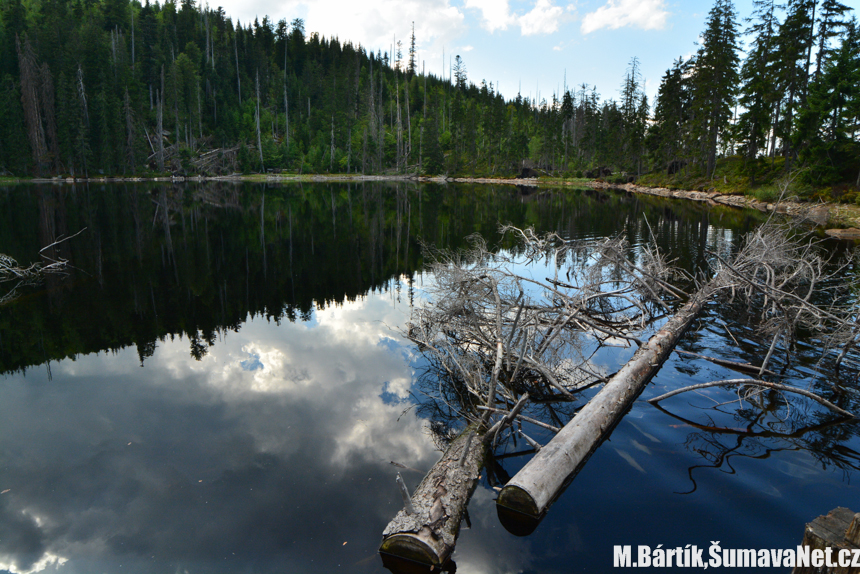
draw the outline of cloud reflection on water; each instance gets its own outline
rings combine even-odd
[[[0,489],[12,489],[0,498],[0,568],[19,573],[47,571],[71,572],[121,571],[284,572],[380,571],[376,551],[382,529],[400,506],[390,460],[424,471],[439,458],[420,420],[412,412],[400,417],[406,405],[380,398],[384,391],[401,399],[408,397],[413,373],[407,356],[392,328],[404,323],[409,307],[393,303],[389,294],[373,294],[359,300],[315,312],[315,322],[274,324],[257,317],[217,342],[200,361],[190,360],[188,340],[160,341],[154,356],[141,367],[134,349],[84,356],[54,365],[52,383],[41,369],[0,379],[4,399],[0,406]],[[418,473],[403,472],[411,488],[421,479]]]

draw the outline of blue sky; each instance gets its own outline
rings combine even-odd
[[[638,57],[649,98],[652,103],[662,76],[676,58],[692,55],[712,4],[710,0],[444,0],[215,0],[212,5],[222,5],[228,15],[245,23],[267,14],[272,20],[304,18],[307,32],[317,32],[327,37],[334,36],[375,50],[389,51],[395,39],[403,41],[403,52],[407,51],[411,25],[414,20],[419,62],[424,61],[428,72],[439,74],[447,74],[450,59],[459,54],[465,63],[469,79],[478,85],[482,79],[499,87],[506,98],[514,98],[519,90],[526,97],[540,96],[549,100],[554,92],[562,91],[566,75],[568,87],[585,83],[596,87],[603,99],[616,98],[631,58]],[[735,0],[740,19],[751,14],[752,0]],[[856,10],[860,7],[860,0],[841,0]]]

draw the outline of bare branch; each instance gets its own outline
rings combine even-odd
[[[811,399],[821,404],[831,410],[843,416],[854,417],[852,413],[841,408],[811,392],[786,385],[754,379],[731,379],[698,384],[674,390],[654,398],[648,399],[649,403],[656,403],[668,398],[684,392],[717,386],[740,385],[753,385],[780,391],[793,393],[801,395]]]

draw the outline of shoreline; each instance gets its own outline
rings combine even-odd
[[[787,200],[778,203],[766,202],[742,195],[727,195],[716,192],[673,190],[667,188],[641,186],[633,183],[612,184],[598,180],[582,181],[542,181],[532,178],[479,178],[436,176],[432,177],[409,175],[323,175],[279,174],[253,175],[231,174],[223,176],[112,177],[84,178],[50,178],[12,179],[2,183],[68,184],[83,183],[149,183],[227,182],[278,183],[301,182],[317,183],[330,182],[406,181],[418,183],[472,183],[544,188],[557,187],[582,186],[594,189],[623,191],[631,193],[702,202],[713,205],[753,209],[764,212],[774,212],[802,218],[824,228],[827,235],[842,239],[860,240],[860,206],[846,204],[824,203],[813,204]]]
[[[640,186],[632,183],[624,184],[612,184],[596,181],[585,183],[589,187],[596,189],[612,189],[634,193],[702,202],[714,205],[753,209],[764,212],[774,212],[804,219],[822,228],[827,235],[840,239],[860,240],[860,206],[847,204],[798,202],[789,199],[776,203],[762,201],[742,195],[727,195],[716,192],[709,192],[674,190],[666,188]]]

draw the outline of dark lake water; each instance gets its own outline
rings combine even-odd
[[[642,243],[650,223],[661,245],[688,271],[702,266],[706,249],[736,245],[743,232],[762,222],[756,213],[586,190],[520,190],[510,187],[366,183],[269,186],[253,184],[34,186],[0,187],[0,251],[25,264],[37,260],[39,249],[61,237],[85,231],[53,249],[73,265],[66,277],[50,277],[40,286],[22,288],[0,312],[0,572],[261,573],[384,572],[377,550],[384,527],[402,505],[394,479],[399,471],[411,489],[440,456],[428,429],[420,380],[421,358],[399,332],[432,277],[423,271],[422,242],[456,249],[475,231],[496,243],[498,221],[579,237],[608,237],[625,231],[633,244]],[[840,505],[860,512],[858,423],[833,423],[834,415],[805,400],[765,395],[765,412],[747,403],[710,407],[737,397],[725,390],[675,397],[660,410],[644,400],[685,384],[737,377],[734,371],[675,353],[530,537],[513,537],[498,523],[491,480],[485,474],[470,504],[471,529],[462,531],[454,558],[460,573],[612,571],[613,545],[684,546],[767,549],[793,548],[802,540],[805,522]],[[759,361],[768,348],[731,306],[714,302],[683,338],[678,348],[729,359]],[[814,342],[800,340],[784,379],[860,412],[855,367],[834,374],[825,362],[816,371]],[[526,457],[502,458],[494,476],[514,475]],[[631,351],[603,357],[610,366]],[[545,443],[551,437],[534,430],[533,437]],[[0,284],[2,298],[12,285]],[[833,384],[844,390],[834,399]]]

